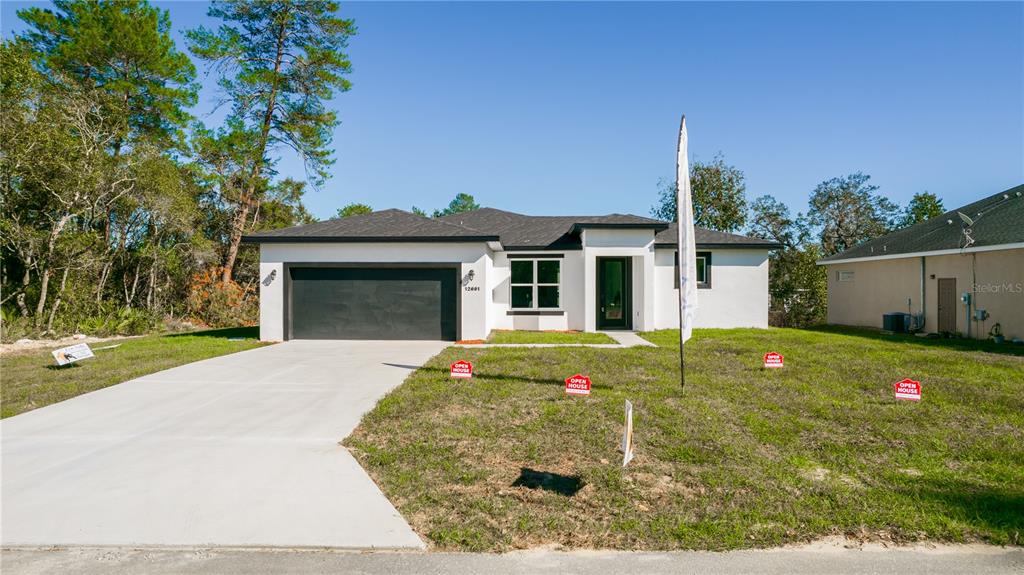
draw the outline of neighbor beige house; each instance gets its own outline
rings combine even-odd
[[[1024,338],[1024,189],[1022,185],[868,242],[819,261],[828,271],[828,323],[882,328],[885,314],[908,313],[907,331],[958,334],[984,340],[997,323],[1007,341]]]

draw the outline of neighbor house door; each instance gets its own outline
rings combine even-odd
[[[597,329],[631,329],[631,272],[630,259],[625,257],[610,257],[606,258],[597,258]]]
[[[956,332],[956,304],[957,300],[956,285],[956,278],[938,278],[938,333],[952,333]]]

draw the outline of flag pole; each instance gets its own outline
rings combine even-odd
[[[677,195],[676,199],[677,209],[677,257],[679,280],[680,375],[681,389],[685,388],[685,342],[687,338],[687,332],[688,325],[686,314],[689,275],[688,246],[694,239],[687,237],[688,232],[692,225],[689,211],[690,199],[687,151],[688,144],[684,114],[681,119],[677,150],[677,166],[676,181]]]

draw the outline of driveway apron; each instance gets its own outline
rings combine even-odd
[[[420,364],[446,347],[444,342],[291,341],[170,369],[3,420],[0,424],[2,437],[0,539],[7,546],[100,545],[329,547],[346,548],[423,548],[419,538],[339,441],[352,432],[362,415]]]

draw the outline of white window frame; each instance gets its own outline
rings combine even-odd
[[[836,275],[836,282],[850,282],[854,281],[855,277],[854,271],[846,270],[837,270]]]
[[[522,258],[510,259],[509,270],[510,275],[509,290],[509,305],[511,310],[545,310],[558,311],[562,310],[561,299],[563,291],[562,286],[562,281],[563,276],[561,268],[562,258],[545,258]],[[515,262],[531,262],[533,268],[532,283],[512,283],[512,264]],[[552,261],[558,263],[558,283],[543,283],[539,282],[538,265],[542,261]],[[532,307],[517,307],[513,305],[512,291],[514,287],[524,287],[527,286],[532,287]],[[558,287],[558,305],[554,307],[539,307],[539,298],[538,287]]]

